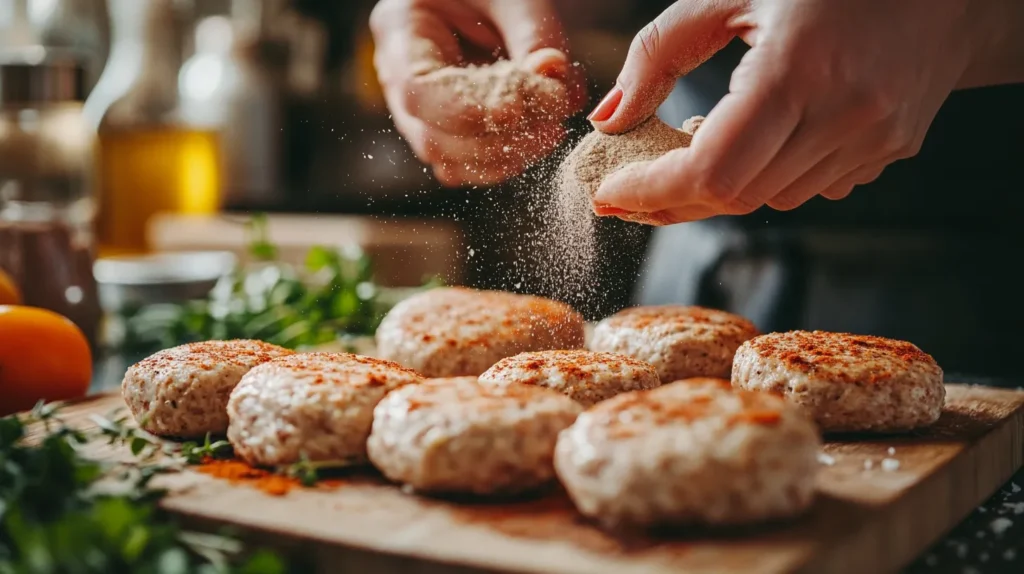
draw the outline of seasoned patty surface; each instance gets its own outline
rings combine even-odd
[[[223,434],[228,427],[227,405],[230,394],[245,373],[256,366],[276,358],[293,354],[291,350],[259,341],[247,340],[229,340],[192,343],[160,351],[128,368],[122,383],[122,393],[129,410],[146,431],[162,436],[186,438],[199,437],[209,434]]]
[[[552,455],[558,433],[571,424],[582,408],[575,401],[557,392],[540,387],[516,384],[504,386],[481,385],[474,376],[429,380],[421,384],[403,387],[387,395],[376,407],[368,448],[370,461],[388,478],[420,492],[488,494],[507,494],[531,490],[553,480]]]
[[[933,424],[940,416],[945,398],[943,372],[932,357],[908,342],[872,336],[816,331],[794,331],[762,335],[747,342],[737,351],[732,374],[732,384],[739,388],[781,393],[808,412],[825,432],[865,431],[891,432],[908,430]]]
[[[812,422],[801,411],[774,394],[732,390],[726,381],[681,381],[667,384],[653,390],[625,393],[598,404],[580,415],[575,423],[559,435],[555,456],[557,475],[581,513],[611,527],[677,524],[740,525],[787,517],[803,512],[813,500],[820,438]]]
[[[312,461],[363,462],[366,458],[366,441],[370,431],[374,407],[390,390],[422,381],[421,375],[396,363],[347,353],[304,353],[281,358],[258,366],[245,375],[232,394],[228,406],[230,422],[227,434],[236,454],[252,464],[265,465],[284,465],[299,461],[303,456]]]
[[[659,377],[653,366],[625,355],[581,350],[555,350],[523,353],[500,361],[480,376],[480,383],[497,385],[524,384],[546,387],[563,393],[586,407],[623,392],[653,388],[660,385]]]
[[[494,291],[482,291],[463,288],[437,288],[413,296],[397,304],[383,320],[376,333],[379,356],[395,361],[430,377],[478,376],[501,359],[526,351],[581,348],[584,343],[584,323],[582,317],[567,305],[545,298]]]
[[[734,353],[743,342],[758,334],[756,327],[747,319],[727,312],[694,306],[662,305],[636,307],[623,310],[597,323],[589,346],[592,350],[625,354],[654,365],[663,383],[699,376],[729,378]]]

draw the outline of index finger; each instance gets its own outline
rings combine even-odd
[[[403,83],[413,77],[424,74],[459,60],[461,52],[457,41],[449,26],[437,14],[409,7],[409,2],[401,0],[383,0],[377,4],[370,16],[370,28],[374,43],[374,63],[380,83],[385,87]]]
[[[802,109],[790,99],[782,81],[751,69],[749,60],[745,69],[743,63],[734,75],[733,90],[710,112],[697,131],[689,147],[673,151],[650,163],[628,171],[622,170],[606,180],[595,194],[594,201],[630,211],[650,212],[696,205],[712,206],[720,213],[750,212],[760,206],[744,204],[742,194],[747,185],[769,164],[794,131],[801,119]]]

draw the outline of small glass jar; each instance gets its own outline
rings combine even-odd
[[[82,114],[85,74],[84,67],[72,59],[64,59],[50,54],[48,62],[0,62],[0,267],[11,275],[20,288],[26,305],[46,308],[66,316],[82,329],[94,345],[101,316],[92,266],[94,255],[94,208],[90,187],[93,136]]]

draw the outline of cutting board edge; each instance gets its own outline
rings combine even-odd
[[[899,571],[954,528],[976,508],[991,496],[1024,465],[1024,403],[1022,403],[995,428],[977,439],[890,505],[877,511],[846,536],[828,546],[823,545],[793,574],[861,574],[865,572],[885,572],[882,563],[894,564],[893,572]],[[981,476],[979,463],[985,454],[992,454],[990,460],[1006,463],[989,476]],[[951,476],[975,481],[969,491],[956,491],[950,480]],[[892,547],[901,535],[910,535],[915,539],[902,547]],[[877,556],[887,551],[893,553],[891,559],[881,560]],[[942,498],[950,502],[945,505],[928,503]],[[921,507],[940,516],[918,513]],[[1005,454],[1009,449],[1011,457],[999,457],[997,453]]]

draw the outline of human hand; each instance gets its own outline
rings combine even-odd
[[[980,13],[986,3],[963,0],[925,0],[837,2],[828,0],[689,0],[676,2],[635,38],[616,86],[590,117],[597,130],[621,134],[651,116],[670,92],[676,79],[698,66],[738,35],[751,47],[731,77],[730,91],[708,115],[688,148],[675,150],[652,162],[622,170],[607,178],[594,197],[595,211],[602,216],[644,211],[667,223],[689,221],[721,214],[747,214],[766,204],[778,210],[791,210],[818,194],[831,199],[845,198],[855,186],[875,180],[887,164],[916,154],[937,111],[952,89],[977,79],[971,63],[990,47],[987,43],[993,32],[993,15]]]
[[[531,163],[551,152],[565,138],[564,120],[581,109],[585,102],[585,89],[581,71],[569,61],[564,33],[549,0],[381,0],[372,12],[370,24],[376,46],[375,66],[397,129],[410,144],[417,157],[432,167],[436,178],[446,186],[499,183],[525,170]],[[522,94],[516,92],[485,109],[460,95],[450,83],[439,81],[430,73],[454,65],[491,63],[503,56],[517,62],[522,69],[562,81],[566,86],[558,109],[532,115],[522,112],[529,106]]]

